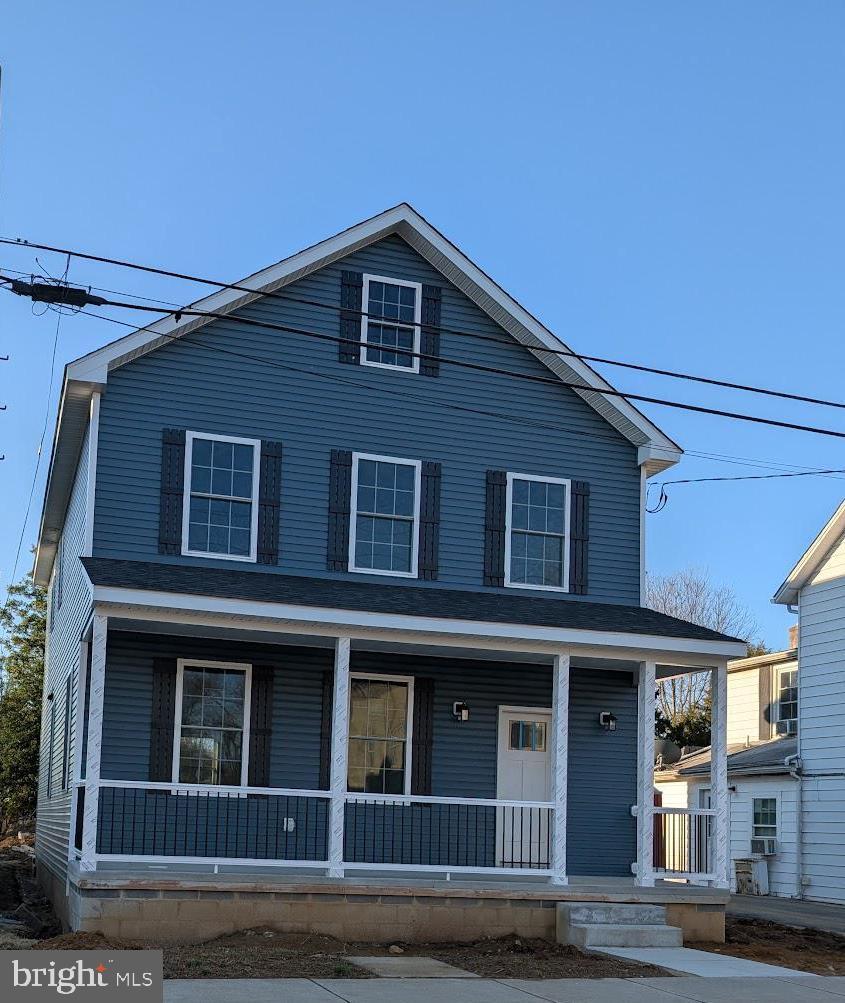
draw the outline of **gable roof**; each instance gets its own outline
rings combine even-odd
[[[238,281],[255,292],[223,289],[191,304],[192,308],[217,313],[231,313],[360,249],[394,234],[400,237],[524,347],[571,350],[407,203],[402,203]],[[92,394],[105,389],[111,371],[209,323],[213,318],[178,316],[174,312],[158,321],[114,341],[67,365],[54,442],[35,564],[36,580],[44,583],[48,577],[65,514]],[[542,351],[534,356],[564,382],[575,382],[591,389],[574,390],[614,428],[638,448],[638,461],[650,476],[678,463],[682,449],[625,398],[604,396],[601,391],[615,388],[578,357],[558,357]]]
[[[774,603],[791,605],[797,602],[800,590],[810,582],[826,559],[845,534],[845,501],[843,501],[790,572],[773,597]]]

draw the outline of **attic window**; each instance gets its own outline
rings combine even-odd
[[[361,320],[361,365],[400,370],[419,372],[420,332],[422,287],[420,283],[364,274],[363,279],[363,314]]]

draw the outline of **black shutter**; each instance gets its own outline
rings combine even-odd
[[[324,670],[322,681],[322,706],[320,736],[319,790],[330,790],[331,774],[331,756],[334,674],[333,670]]]
[[[270,759],[272,732],[274,670],[272,666],[262,665],[253,665],[251,685],[249,757],[248,766],[248,785],[255,787],[270,787]]]
[[[330,464],[328,537],[327,544],[327,569],[333,571],[344,571],[348,570],[349,548],[352,452],[344,450],[332,450]]]
[[[160,495],[159,552],[164,554],[177,555],[181,553],[184,480],[185,442],[185,431],[181,429],[166,429],[162,430],[162,449]]]
[[[505,570],[505,527],[507,476],[505,471],[487,471],[486,481],[485,533],[484,556],[484,584],[490,586],[504,586]]]
[[[172,767],[176,690],[176,660],[160,658],[153,661],[153,683],[149,765],[149,781],[172,781]]]
[[[419,577],[424,580],[436,580],[438,576],[438,564],[441,474],[441,463],[425,460],[421,466],[420,536],[419,551]]]
[[[420,371],[422,375],[432,377],[439,377],[439,371],[441,308],[441,291],[440,287],[428,285],[422,285],[421,312],[421,355],[430,357],[420,359]]]
[[[279,544],[279,517],[281,482],[282,442],[262,441],[260,459],[257,562],[263,564],[276,564],[278,560]]]
[[[339,362],[350,364],[358,364],[360,360],[363,277],[361,273],[344,271],[341,274],[341,297]]]
[[[759,741],[771,739],[772,735],[772,720],[773,688],[772,684],[773,666],[763,666],[759,671]]]
[[[588,482],[573,481],[571,485],[570,542],[569,591],[575,594],[587,594],[588,588],[589,505],[590,486]]]
[[[414,683],[412,751],[411,772],[411,793],[418,795],[432,795],[432,750],[434,699],[434,681],[429,678],[415,678]]]

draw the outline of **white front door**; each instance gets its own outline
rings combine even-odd
[[[501,707],[499,713],[497,779],[497,797],[504,800],[525,801],[549,801],[551,794],[550,752],[551,711],[545,708],[525,708]],[[497,866],[548,868],[550,858],[549,835],[549,813],[547,809],[510,807],[497,808]]]

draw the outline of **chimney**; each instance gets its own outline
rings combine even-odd
[[[789,643],[789,649],[798,649],[799,633],[799,624],[794,624],[788,629]]]

